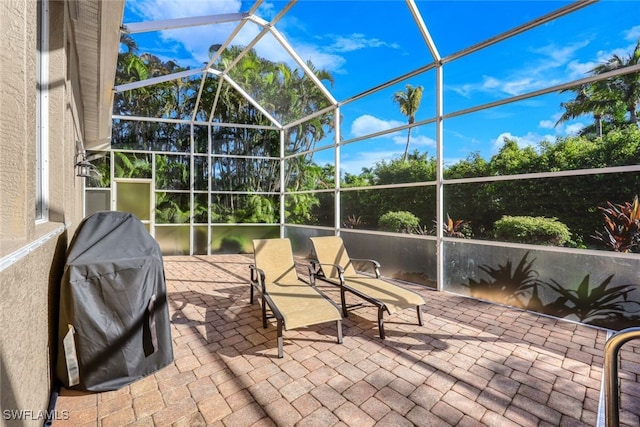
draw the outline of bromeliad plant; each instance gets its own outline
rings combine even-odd
[[[469,221],[461,220],[453,220],[447,213],[447,220],[443,227],[444,235],[448,237],[453,237],[464,238],[466,237],[464,233],[465,227],[471,223]]]
[[[360,228],[365,225],[365,223],[362,219],[361,216],[357,216],[354,214],[350,214],[352,215],[348,215],[343,224],[343,227],[349,229],[355,229]]]
[[[592,237],[597,240],[602,242],[610,249],[617,252],[640,252],[640,208],[637,194],[632,203],[618,204],[607,202],[607,207],[597,207],[604,213],[604,233],[597,231]]]
[[[443,225],[443,233],[445,237],[465,238],[470,235],[470,231],[469,227],[470,221],[462,220],[453,220],[447,213],[447,218]],[[437,228],[437,222],[435,219],[433,222]],[[433,234],[435,234],[436,230],[434,227]]]

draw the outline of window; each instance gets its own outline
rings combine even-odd
[[[48,0],[38,1],[38,20],[37,45],[36,108],[36,141],[35,172],[36,192],[35,205],[36,221],[43,222],[48,220],[48,142],[48,67],[49,31]]]

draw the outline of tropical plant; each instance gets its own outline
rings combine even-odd
[[[274,205],[272,198],[257,194],[248,195],[248,197],[242,218],[238,218],[238,222],[249,223],[276,223],[278,218],[278,213]]]
[[[189,205],[189,194],[185,193],[176,193],[156,192],[155,217],[156,224],[189,224],[191,216]]]
[[[170,190],[188,190],[190,185],[189,178],[189,160],[188,156],[181,155],[175,156],[177,155],[155,155],[155,164],[156,171],[155,175],[156,181],[156,188]]]
[[[360,228],[364,225],[364,221],[363,221],[361,216],[358,216],[354,214],[352,214],[347,216],[347,217],[343,223],[343,227],[349,229],[355,229]]]
[[[150,86],[116,93],[113,112],[125,116],[160,117],[170,119],[189,117],[197,104],[196,119],[208,121],[273,126],[272,122],[242,94],[223,79],[206,79],[198,104],[196,98],[201,78],[193,77],[170,80]],[[195,187],[200,190],[208,190],[209,179],[213,188],[225,191],[257,193],[276,193],[280,191],[280,161],[268,159],[279,157],[280,133],[276,130],[239,127],[215,127],[211,127],[212,153],[221,155],[213,158],[211,167],[197,158],[193,166]],[[300,69],[294,69],[283,63],[274,63],[258,56],[254,49],[246,50],[239,46],[231,46],[218,54],[214,67],[221,69],[282,124],[300,118],[331,105],[321,89]],[[147,150],[187,154],[191,148],[191,126],[179,123],[155,122],[118,119],[113,122],[112,145],[114,149]],[[176,73],[185,69],[174,61],[166,61],[146,53],[138,54],[138,48],[132,38],[123,36],[121,43],[123,48],[118,60],[116,79],[118,85]],[[294,126],[285,135],[286,154],[311,150],[334,126],[333,111]],[[306,156],[293,156],[287,160],[283,172],[287,188],[293,191],[326,187],[321,169]],[[230,204],[212,209],[211,216],[215,220],[273,221],[272,214],[263,202],[257,203],[251,198],[221,197],[220,201]],[[165,155],[156,157],[156,186],[162,189],[189,190],[191,166],[187,157]],[[319,203],[315,194],[303,194],[285,206],[286,214],[295,221],[309,221],[313,216],[312,211]],[[193,130],[195,150],[199,153],[208,153],[209,129],[196,125]],[[125,163],[135,161],[136,154],[116,161],[117,176],[129,176],[141,167]],[[309,61],[306,66],[322,81],[333,84],[333,78],[328,71],[317,69]],[[211,48],[211,55],[219,51],[218,45]],[[255,214],[249,211],[259,209]]]
[[[640,102],[640,71],[620,75],[608,80],[609,89],[616,94],[618,98],[625,106],[629,114],[629,123],[638,124],[638,106]],[[639,38],[632,53],[626,58],[617,54],[613,54],[606,62],[595,67],[591,72],[597,75],[624,68],[634,66],[640,64],[640,38]]]
[[[109,154],[103,156],[93,160],[91,162],[97,172],[96,174],[91,174],[91,176],[86,178],[86,186],[89,188],[110,188],[110,159]]]
[[[575,118],[585,114],[592,114],[595,120],[596,128],[596,136],[603,137],[603,119],[616,123],[620,123],[625,111],[629,114],[629,123],[638,124],[638,107],[640,100],[640,72],[636,71],[619,75],[615,77],[581,85],[574,88],[566,89],[560,93],[570,91],[575,93],[574,98],[561,104],[565,111],[555,125]],[[626,58],[614,53],[607,61],[594,67],[589,73],[593,75],[598,75],[640,64],[640,37],[632,53]]]
[[[607,81],[596,81],[596,82],[580,85],[579,86],[561,91],[561,93],[569,91],[575,92],[575,96],[572,100],[561,103],[561,107],[565,110],[556,123],[556,126],[562,123],[586,114],[592,114],[594,118],[596,137],[603,137],[603,119],[619,119],[624,110],[624,104],[615,98],[615,93],[612,92]]]
[[[453,220],[447,213],[447,221],[443,225],[443,232],[446,237],[466,238],[465,232],[469,233],[468,226],[470,223],[469,221],[461,220]]]
[[[407,116],[409,125],[413,124],[415,121],[415,115],[420,106],[424,87],[420,86],[414,88],[411,84],[407,84],[404,91],[397,91],[393,96],[393,101],[399,105],[400,112],[404,115]],[[410,142],[412,127],[408,127],[407,140],[402,161],[407,161],[408,149]]]
[[[149,155],[145,154],[132,153],[114,152],[115,159],[114,164],[114,176],[117,178],[151,178],[152,174],[152,163]]]
[[[626,202],[623,204],[614,204],[607,201],[607,207],[597,207],[604,213],[604,232],[596,231],[592,237],[596,240],[602,242],[608,248],[617,252],[640,252],[640,208],[637,194],[632,203]]]

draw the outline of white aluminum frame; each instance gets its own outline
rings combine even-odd
[[[372,88],[340,101],[336,100],[277,29],[275,25],[297,1],[291,0],[270,23],[254,15],[261,2],[257,2],[248,13],[175,20],[169,23],[159,22],[154,23],[156,29],[168,29],[168,25],[206,25],[217,19],[221,22],[239,21],[238,25],[207,65],[201,69],[184,72],[117,87],[117,91],[129,90],[147,85],[178,78],[185,78],[203,72],[202,81],[191,120],[176,120],[115,116],[116,120],[144,120],[191,124],[191,187],[192,215],[194,194],[202,192],[193,190],[194,157],[205,153],[194,153],[193,125],[208,125],[208,162],[210,170],[213,158],[226,156],[212,153],[212,131],[214,126],[278,130],[280,134],[280,154],[278,158],[255,156],[231,156],[241,158],[256,158],[279,161],[281,166],[279,175],[280,189],[279,193],[263,193],[280,196],[280,220],[278,224],[232,224],[237,226],[264,225],[268,226],[279,225],[281,237],[285,235],[285,227],[294,227],[330,230],[337,234],[341,232],[340,213],[341,209],[340,194],[345,191],[354,191],[436,186],[437,236],[405,236],[407,237],[437,241],[437,287],[442,291],[444,269],[443,248],[444,242],[451,240],[443,235],[442,225],[444,220],[443,199],[445,185],[570,176],[581,176],[625,172],[640,172],[640,165],[536,173],[505,176],[494,176],[458,179],[445,179],[443,175],[444,133],[445,120],[539,96],[556,92],[580,85],[628,73],[640,71],[640,65],[580,79],[488,103],[449,112],[444,111],[444,66],[478,51],[596,3],[597,0],[576,1],[486,40],[456,52],[445,57],[441,57],[418,8],[414,0],[404,0],[432,57],[426,64]],[[221,51],[229,46],[243,26],[250,21],[261,27],[261,31],[233,62],[229,68],[233,67],[239,60],[269,32],[329,100],[330,105],[305,117],[301,117],[289,123],[281,123],[270,114],[224,71],[215,70],[213,66]],[[436,129],[437,171],[435,181],[342,188],[340,182],[341,147],[350,144],[388,134],[433,123]],[[342,141],[340,114],[343,106],[432,70],[435,72],[435,115],[423,120],[363,136]],[[205,80],[210,74],[224,80],[233,87],[271,122],[272,126],[245,124],[213,123],[214,112],[219,98],[220,84],[207,122],[196,121],[196,114]],[[334,149],[335,175],[333,189],[287,191],[285,186],[284,164],[292,158],[309,155],[326,149]],[[288,194],[323,193],[335,193],[334,218],[333,227],[310,225],[287,225],[284,211],[285,199]],[[332,143],[289,155],[285,153],[285,133],[291,128],[320,115],[334,113],[335,133]],[[254,194],[250,192],[211,191],[211,173],[208,180],[208,200],[211,204],[211,194]],[[124,29],[130,33],[154,27],[141,25],[128,26]],[[386,235],[385,233],[371,230],[349,230],[349,232]],[[211,238],[213,223],[208,219],[208,237]],[[193,249],[193,217],[190,222]],[[511,244],[515,247],[526,249],[527,245]],[[136,150],[121,150],[128,153]]]

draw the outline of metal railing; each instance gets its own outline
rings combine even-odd
[[[610,337],[605,344],[604,353],[605,398],[606,400],[606,427],[619,427],[619,389],[618,366],[618,354],[621,347],[630,340],[636,339],[640,339],[640,327],[634,327],[621,330]]]

